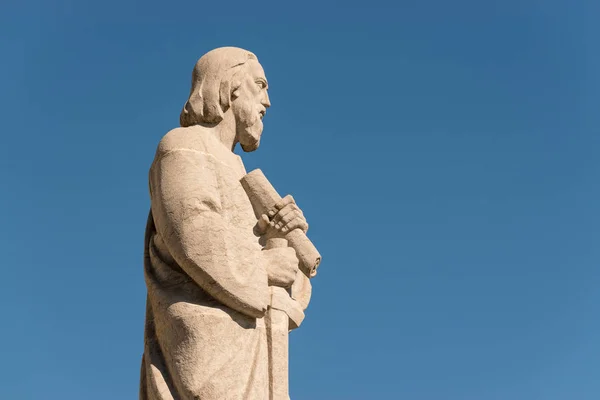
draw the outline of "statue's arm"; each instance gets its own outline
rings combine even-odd
[[[227,222],[222,215],[219,190],[216,175],[207,159],[207,154],[192,150],[174,150],[162,155],[155,160],[150,173],[152,197],[152,210],[157,230],[161,235],[171,254],[184,271],[203,289],[219,301],[229,307],[250,316],[258,318],[265,313],[268,303],[268,282],[265,264],[259,251],[254,254],[244,254],[244,259],[236,258],[231,250],[235,245],[236,232],[230,230]]]

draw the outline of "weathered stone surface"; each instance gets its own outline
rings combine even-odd
[[[291,196],[281,198],[266,180],[248,181],[242,159],[232,152],[238,142],[244,151],[255,151],[259,146],[263,128],[262,119],[270,105],[265,74],[255,55],[243,49],[229,47],[216,49],[203,56],[194,67],[191,92],[180,117],[181,126],[167,133],[160,142],[149,173],[151,204],[145,239],[145,278],[148,290],[144,350],[141,373],[140,400],[288,399],[288,331],[301,323],[311,295],[310,277],[314,276],[320,256],[305,235],[308,224]],[[269,192],[270,198],[255,194]]]

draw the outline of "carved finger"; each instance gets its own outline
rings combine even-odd
[[[288,204],[276,214],[275,215],[271,220],[272,224],[271,225],[276,227],[277,224],[280,224],[283,218],[291,213],[295,214],[298,209],[296,205],[294,204]]]
[[[287,205],[290,204],[295,204],[295,202],[292,196],[291,195],[287,195],[278,202],[269,210],[268,215],[269,217],[273,217],[276,213]]]
[[[286,225],[280,230],[284,233],[285,233],[289,232],[295,229],[301,229],[305,234],[308,230],[309,226],[305,219],[300,217],[298,217],[293,219]]]
[[[304,220],[304,218],[300,213],[298,210],[293,210],[283,215],[274,227],[278,229],[284,227],[290,223],[293,220],[297,218]]]

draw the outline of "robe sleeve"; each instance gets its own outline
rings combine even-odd
[[[209,154],[190,149],[179,149],[167,152],[156,159],[150,171],[150,180],[152,203],[152,211],[157,231],[162,237],[171,255],[186,274],[205,291],[220,302],[233,309],[255,318],[261,318],[267,309],[268,301],[268,280],[264,260],[259,251],[240,255],[233,251],[237,234],[223,216],[215,163]]]

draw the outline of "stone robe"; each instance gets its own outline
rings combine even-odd
[[[269,392],[267,341],[264,316],[269,300],[268,278],[258,239],[252,232],[257,220],[240,180],[246,173],[240,157],[231,152],[211,133],[198,126],[187,128],[178,128],[168,133],[160,143],[150,171],[151,211],[146,229],[145,248],[145,277],[148,290],[145,332],[145,345],[141,371],[140,400],[266,400]]]

